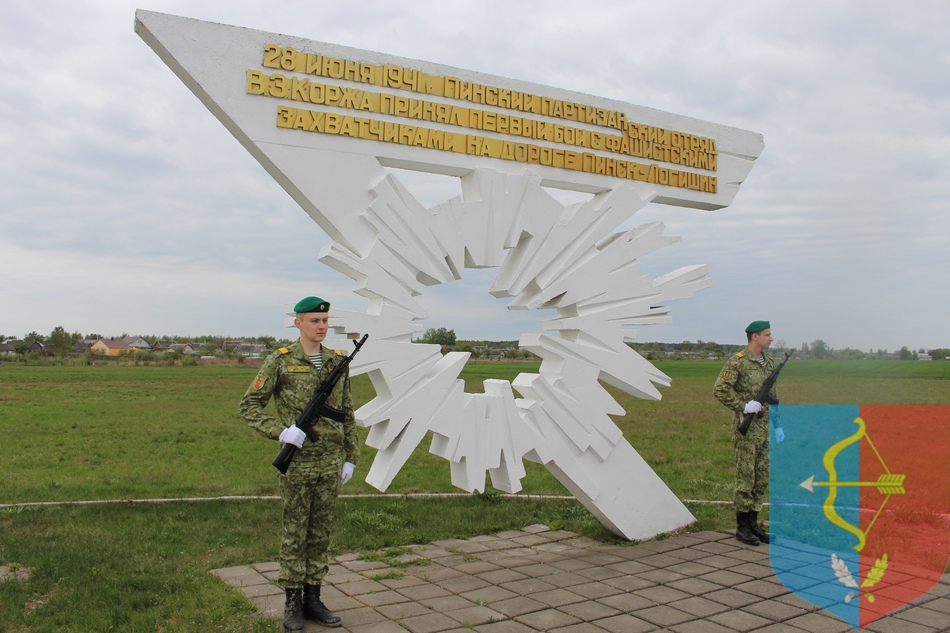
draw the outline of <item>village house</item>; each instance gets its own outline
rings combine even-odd
[[[225,351],[234,353],[235,355],[247,358],[261,358],[268,354],[271,350],[270,346],[266,343],[253,343],[236,340],[234,341],[225,341],[223,345]]]
[[[132,353],[136,351],[148,351],[152,348],[148,341],[141,337],[137,336],[130,336],[118,339],[100,339],[90,347],[90,351],[97,354],[112,356],[118,356],[124,353]]]
[[[271,351],[268,345],[264,343],[242,343],[236,347],[235,352],[240,356],[248,358],[261,358]]]
[[[473,347],[473,351],[479,354],[482,358],[493,359],[499,359],[507,357],[517,350],[508,349],[507,348],[480,345]]]
[[[72,350],[76,353],[83,353],[91,351],[92,347],[99,339],[78,339],[74,344]]]
[[[0,345],[0,356],[12,356],[17,354],[17,348],[21,349],[23,353],[31,353],[42,354],[44,350],[43,344],[35,340],[27,341],[16,339],[10,339]]]
[[[170,350],[172,345],[177,343],[176,341],[162,340],[156,340],[151,347],[151,352],[166,352]]]
[[[198,351],[196,347],[189,343],[171,343],[166,351],[176,352],[181,355],[193,356],[197,355]]]

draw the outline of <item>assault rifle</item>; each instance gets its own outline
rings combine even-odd
[[[788,361],[795,350],[785,352],[785,359],[773,369],[762,385],[754,400],[762,404],[779,404],[778,400],[773,398],[768,395],[775,383],[781,370]],[[753,419],[757,415],[761,416],[761,411],[757,414],[753,413],[745,413],[738,427],[739,434],[746,435]]]
[[[319,417],[324,416],[343,421],[341,418],[345,413],[327,405],[326,402],[337,382],[346,375],[348,366],[356,354],[368,338],[367,333],[358,341],[354,341],[355,348],[351,354],[340,361],[334,368],[330,374],[317,388],[314,395],[305,408],[296,419],[295,424],[300,430],[304,431],[313,442],[317,439],[313,425]],[[280,473],[285,474],[297,450],[295,445],[286,442],[272,464]]]

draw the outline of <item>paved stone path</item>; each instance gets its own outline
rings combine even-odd
[[[755,631],[759,633],[846,633],[853,628],[795,596],[776,580],[769,563],[767,546],[745,547],[726,532],[701,532],[628,546],[604,544],[572,533],[537,525],[499,534],[410,546],[411,553],[374,561],[353,553],[335,558],[322,593],[326,604],[344,618],[340,633],[529,633],[537,631],[564,633],[634,633],[656,631],[680,633],[719,633]],[[902,609],[872,623],[864,630],[876,633],[932,633],[950,631],[950,574],[926,594]],[[282,618],[284,592],[270,581],[277,575],[277,563],[266,562],[212,571],[221,579],[240,588],[264,617]],[[329,630],[314,623],[306,624],[305,632]]]

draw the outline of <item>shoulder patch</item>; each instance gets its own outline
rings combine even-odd
[[[741,358],[745,356],[746,355],[742,352],[740,352],[736,354],[737,359],[738,358]]]
[[[334,350],[337,356],[342,356],[344,355],[342,351],[338,350]]]
[[[277,349],[277,351],[281,354],[285,354],[289,353],[289,350],[287,348],[283,347]]]
[[[263,373],[258,373],[254,383],[253,382],[253,387],[255,390],[259,390],[263,388],[266,382],[267,378]]]

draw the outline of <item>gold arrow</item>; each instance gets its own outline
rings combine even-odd
[[[847,482],[842,481],[830,482],[814,481],[815,476],[813,475],[799,485],[814,494],[814,486],[834,488],[839,487],[876,487],[880,493],[885,495],[906,494],[903,485],[906,475],[900,474],[881,474],[877,481],[869,482],[865,481]]]

